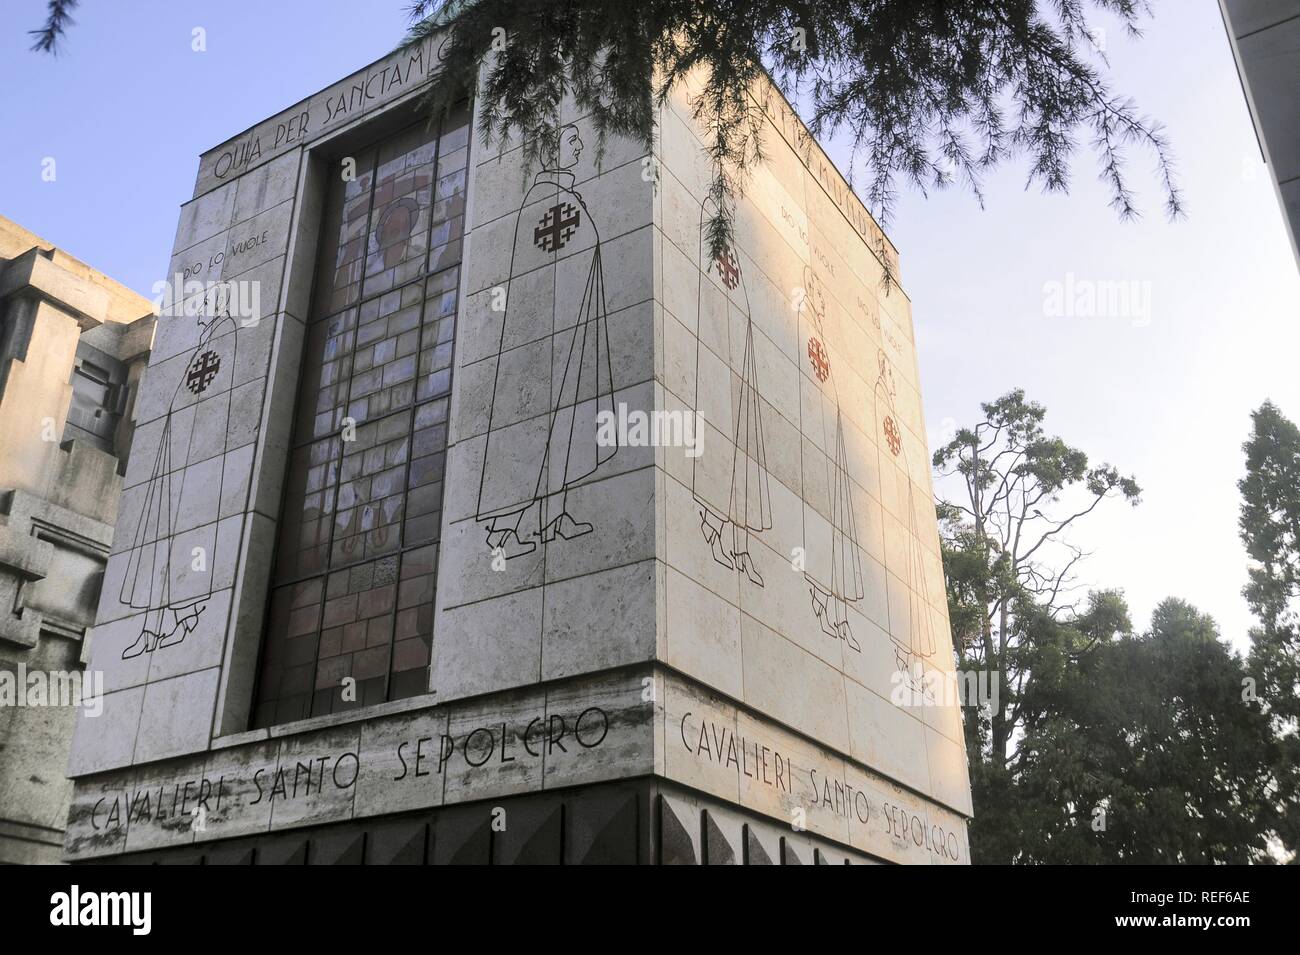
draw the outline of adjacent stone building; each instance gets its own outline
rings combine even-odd
[[[132,414],[138,380],[147,360],[156,322],[150,302],[7,219],[0,217],[0,863],[59,862],[72,788],[66,770],[77,701],[94,695],[94,681],[83,677],[132,434]],[[90,698],[81,711],[95,714],[95,701]]]
[[[909,301],[882,286],[882,256],[897,270],[896,252],[776,90],[755,90],[768,111],[767,153],[738,209],[736,245],[713,257],[704,238],[708,160],[684,90],[661,110],[655,150],[614,138],[599,156],[589,118],[568,107],[532,169],[517,146],[481,141],[467,102],[430,124],[414,104],[439,64],[431,41],[382,59],[203,154],[193,199],[183,207],[169,273],[180,291],[163,316],[135,412],[137,434],[98,614],[92,664],[106,675],[104,716],[78,722],[71,767],[77,785],[65,851],[71,861],[354,862],[966,863],[970,802],[960,709],[934,690],[953,669]]]

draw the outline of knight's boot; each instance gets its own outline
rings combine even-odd
[[[494,555],[499,550],[507,560],[534,552],[537,547],[536,541],[520,539],[515,528],[489,532],[488,543]]]
[[[200,616],[206,605],[198,604],[188,610],[183,616],[178,614],[175,615],[175,624],[167,634],[160,636],[154,650],[178,644],[182,642],[186,636],[196,628]]]
[[[826,635],[838,638],[839,634],[830,620],[828,603],[830,594],[813,584],[810,588],[813,610],[821,629]]]
[[[751,582],[760,587],[765,585],[764,580],[757,570],[752,556],[748,550],[734,551],[735,562],[739,571],[743,573]]]
[[[153,641],[155,634],[147,629],[143,629],[136,640],[122,652],[121,659],[125,660],[131,659],[151,650]]]
[[[715,561],[729,569],[734,569],[735,565],[722,544],[722,532],[726,522],[722,522],[722,526],[715,526],[710,520],[711,515],[708,510],[702,508],[700,512],[701,516],[701,529],[706,541],[710,546]]]
[[[836,625],[836,629],[840,638],[853,650],[857,652],[861,652],[861,648],[852,631],[846,614],[844,619],[840,620]]]
[[[573,517],[566,512],[562,512],[546,529],[543,534],[543,540],[549,542],[553,541],[557,535],[561,538],[567,540],[588,534],[594,529],[593,524],[577,522]]]

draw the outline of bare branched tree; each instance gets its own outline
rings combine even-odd
[[[933,464],[942,482],[961,491],[954,499],[940,497],[938,507],[949,592],[950,616],[956,653],[971,668],[1001,671],[1008,689],[1005,706],[992,715],[987,745],[996,761],[1010,759],[1012,737],[1026,715],[1021,706],[1033,656],[1028,645],[1035,627],[1051,628],[1063,620],[1078,625],[1074,570],[1085,554],[1068,540],[1068,531],[1110,497],[1138,503],[1141,491],[1135,480],[1107,464],[1090,466],[1086,454],[1042,430],[1045,409],[1018,389],[981,406],[985,419],[972,428],[963,429],[933,454]],[[1075,650],[1086,653],[1086,642]]]

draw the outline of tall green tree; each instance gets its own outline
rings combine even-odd
[[[1277,738],[1277,755],[1274,770],[1279,816],[1277,838],[1293,862],[1300,847],[1300,622],[1300,430],[1271,402],[1266,402],[1252,414],[1252,432],[1244,446],[1247,474],[1238,484],[1242,497],[1239,527],[1250,561],[1244,596],[1261,624],[1251,632],[1250,673],[1256,684],[1260,704]]]
[[[1213,621],[1182,601],[1167,600],[1158,607],[1146,632],[1136,632],[1121,593],[1101,590],[1078,600],[1072,575],[1084,554],[1067,540],[1068,532],[1107,500],[1139,502],[1139,486],[1110,465],[1090,465],[1086,454],[1043,430],[1045,410],[1017,390],[981,406],[985,418],[934,452],[940,489],[950,492],[938,505],[954,647],[960,669],[997,671],[1003,684],[997,711],[980,715],[968,710],[965,721],[975,814],[971,829],[972,858],[977,862],[1104,863],[1182,863],[1247,862],[1263,857],[1275,820],[1271,763],[1275,754],[1266,714],[1241,699],[1247,666],[1220,638]]]
[[[1266,716],[1241,699],[1245,662],[1220,638],[1214,621],[1183,601],[1168,598],[1154,610],[1150,627],[1145,633],[1079,634],[1094,641],[1081,648],[1076,637],[1060,668],[1035,668],[1029,691],[1035,713],[1020,744],[1012,796],[1036,825],[1013,845],[1000,847],[1015,861],[1047,863],[1239,864],[1266,859],[1269,835],[1276,822],[1271,794],[1273,745]],[[1112,593],[1096,603],[1113,602],[1105,616],[1117,610]]]
[[[1069,531],[1109,498],[1139,503],[1140,487],[1109,464],[1090,466],[1087,454],[1043,430],[1045,409],[1018,389],[980,406],[985,418],[972,427],[960,429],[949,443],[935,450],[932,461],[946,495],[939,498],[938,509],[955,649],[963,664],[1004,674],[1003,705],[991,716],[985,737],[976,740],[993,761],[1005,763],[1014,757],[1014,737],[1028,715],[1022,708],[1022,691],[1029,672],[1026,655],[1033,647],[1036,630],[1071,618],[1075,603],[1073,570],[1084,554],[1068,540]]]
[[[1067,540],[1070,530],[1109,498],[1138,503],[1140,486],[1110,465],[1091,466],[1085,453],[1044,430],[1045,409],[1018,389],[981,406],[983,420],[959,431],[932,455],[941,495],[937,506],[954,649],[959,669],[994,672],[1001,681],[998,708],[981,719],[968,712],[965,727],[976,816],[971,828],[972,853],[981,853],[987,861],[1011,861],[1022,830],[1035,828],[1031,821],[981,811],[994,806],[1011,808],[1015,816],[1036,811],[1010,798],[1024,757],[1019,748],[1026,728],[1039,718],[1030,682],[1035,671],[1062,666],[1091,642],[1129,628],[1126,610],[1117,598],[1097,598],[1084,612],[1077,612],[1073,570],[1084,554]]]
[[[1065,619],[1026,596],[1018,604],[1019,633],[1014,652],[1021,674],[1017,701],[1018,715],[1008,755],[996,755],[990,745],[990,720],[967,710],[965,724],[975,817],[969,829],[974,862],[1003,864],[1042,861],[1051,850],[1053,861],[1098,862],[1095,840],[1089,838],[1091,818],[1100,798],[1092,788],[1099,776],[1089,764],[1090,747],[1078,733],[1057,733],[1063,724],[1059,716],[1060,697],[1079,688],[1077,669],[1096,658],[1096,648],[1131,632],[1128,610],[1118,593],[1105,592],[1090,594],[1085,606]],[[959,668],[972,667],[970,655],[959,655]],[[1109,696],[1116,688],[1101,683],[1099,689]]]

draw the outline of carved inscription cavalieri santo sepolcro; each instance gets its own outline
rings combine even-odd
[[[776,745],[738,733],[726,723],[687,710],[680,719],[677,727],[683,748],[700,763],[749,780],[751,784],[773,793],[799,826],[796,810],[828,814],[865,830],[871,828],[893,844],[923,850],[949,862],[961,862],[963,840],[954,827],[926,817],[915,800],[891,798],[887,791],[875,793],[854,785],[829,766],[814,766],[810,760],[798,759]]]
[[[255,768],[243,774],[205,774],[103,794],[88,807],[90,830],[107,835],[142,824],[174,829],[190,829],[198,818],[217,826],[238,799],[240,810],[333,795],[349,795],[362,775],[363,758],[359,748],[277,760],[275,765]],[[485,724],[451,735],[445,733],[416,736],[398,741],[383,764],[391,767],[385,782],[410,785],[427,777],[439,777],[455,771],[572,754],[601,747],[609,736],[612,715],[602,707],[591,705],[575,714],[538,714],[520,727],[515,721]]]

